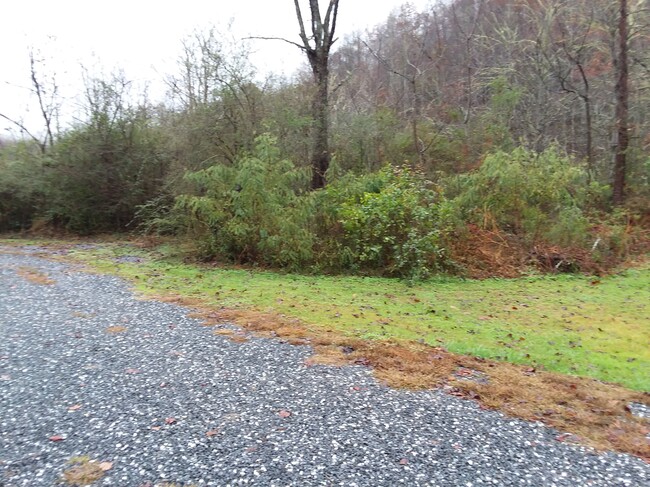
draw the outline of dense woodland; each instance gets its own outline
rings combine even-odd
[[[43,60],[32,52],[32,84],[43,118],[43,130],[28,132],[17,114],[0,114],[21,129],[22,138],[3,139],[0,148],[0,231],[58,231],[85,235],[106,232],[134,232],[181,237],[190,253],[202,259],[320,272],[361,272],[420,279],[438,271],[472,275],[515,275],[530,264],[551,271],[601,271],[631,254],[647,251],[650,199],[650,1],[646,0],[456,0],[437,3],[420,12],[407,4],[369,32],[337,39],[335,29],[339,1],[333,0],[319,11],[303,7],[300,38],[287,38],[306,53],[306,67],[291,79],[269,78],[261,82],[249,60],[246,42],[231,44],[216,31],[199,32],[181,42],[177,73],[166,78],[169,94],[164,102],[152,103],[121,75],[99,80],[87,74],[84,95],[85,116],[68,129],[58,129],[56,83]]]

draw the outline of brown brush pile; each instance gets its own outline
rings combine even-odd
[[[631,256],[641,256],[650,251],[650,229],[632,223],[625,229],[619,249],[615,251],[602,251],[602,248],[610,246],[613,238],[611,230],[605,226],[592,229],[594,235],[601,235],[594,238],[594,247],[601,251],[595,253],[586,248],[574,247],[562,247],[539,242],[532,247],[520,239],[497,228],[487,229],[470,223],[463,233],[454,240],[450,256],[470,278],[483,279],[492,277],[511,278],[519,277],[532,269],[545,273],[579,273],[595,275],[603,275],[615,268]]]

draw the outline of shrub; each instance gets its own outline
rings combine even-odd
[[[32,144],[21,141],[10,143],[0,149],[0,231],[15,231],[30,228],[34,220],[40,216],[43,211],[46,198],[47,188],[45,181],[48,159]]]
[[[450,227],[449,208],[443,196],[420,174],[405,168],[386,168],[373,176],[354,179],[344,179],[331,185],[326,191],[336,199],[343,197],[342,201],[337,207],[336,214],[342,228],[339,250],[343,266],[374,269],[386,275],[403,277],[413,280],[427,277],[432,272],[450,266],[443,244]]]
[[[184,213],[192,230],[201,240],[204,257],[218,256],[238,263],[255,262],[299,270],[311,261],[313,256],[314,235],[311,229],[313,209],[308,198],[301,197],[309,182],[309,173],[295,167],[290,161],[281,159],[274,138],[264,134],[256,139],[256,147],[252,154],[240,157],[233,166],[215,165],[206,169],[186,174],[186,179],[194,184],[197,190],[195,195],[183,195],[177,198],[176,209]]]
[[[484,228],[495,227],[522,237],[530,243],[542,240],[559,245],[584,245],[590,223],[582,211],[587,193],[586,172],[584,168],[555,148],[550,148],[539,154],[522,148],[517,148],[510,152],[497,152],[486,157],[482,165],[476,171],[458,176],[449,181],[449,190],[453,197],[453,206],[461,220],[477,224]]]

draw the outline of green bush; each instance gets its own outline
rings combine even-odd
[[[239,263],[253,262],[299,270],[312,261],[313,255],[314,235],[311,229],[313,210],[309,198],[301,197],[309,182],[309,173],[302,169],[298,169],[289,161],[280,159],[275,139],[267,134],[257,138],[254,153],[238,158],[233,166],[215,165],[204,170],[188,173],[185,178],[196,186],[197,192],[193,195],[183,195],[177,198],[176,209],[185,213],[192,231],[200,238],[204,258],[217,256]]]
[[[404,277],[412,280],[425,278],[433,272],[450,266],[445,250],[444,242],[450,228],[449,208],[443,196],[422,175],[405,168],[386,168],[372,176],[341,180],[330,185],[326,191],[336,198],[344,197],[336,209],[337,218],[342,230],[337,249],[342,260],[341,264],[346,267],[378,270],[384,275]]]
[[[510,152],[497,152],[486,157],[482,165],[473,172],[458,176],[449,181],[448,190],[453,196],[453,205],[460,220],[486,227],[497,228],[519,236],[532,243],[542,240],[556,245],[584,245],[590,223],[582,210],[588,193],[587,176],[585,169],[555,148],[550,148],[540,154],[521,148],[517,148]]]
[[[30,228],[34,220],[40,216],[43,211],[47,190],[45,181],[48,159],[40,153],[40,149],[29,143],[21,141],[7,144],[0,151],[0,231],[16,231]]]
[[[441,194],[419,174],[406,169],[387,168],[377,173],[356,176],[350,173],[337,176],[336,163],[328,175],[335,180],[322,191],[308,192],[310,171],[296,168],[290,161],[281,159],[274,136],[264,135],[258,138],[254,152],[238,159],[232,167],[219,164],[203,170],[188,173],[185,178],[195,186],[195,193],[177,197],[175,207],[163,218],[155,209],[142,208],[152,214],[157,225],[167,228],[166,223],[178,225],[178,214],[182,215],[189,232],[199,244],[199,251],[204,258],[220,258],[240,263],[258,263],[295,270],[364,271],[411,279],[420,279],[449,265],[443,242],[449,228],[449,208]]]

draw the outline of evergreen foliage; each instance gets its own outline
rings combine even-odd
[[[488,155],[477,170],[457,176],[449,183],[450,192],[455,194],[453,204],[460,220],[477,224],[485,228],[497,228],[519,235],[531,243],[543,240],[560,245],[583,245],[586,238],[589,222],[583,210],[588,188],[586,169],[553,146],[539,154],[521,147],[509,152],[498,152]],[[592,189],[599,190],[594,184]]]
[[[445,238],[450,229],[449,207],[441,193],[420,174],[405,167],[389,167],[382,170],[371,180],[376,186],[373,190],[346,197],[338,209],[338,217],[343,229],[343,243],[347,257],[353,267],[376,269],[387,275],[406,277],[410,279],[426,278],[431,272],[444,269],[448,265],[445,252]]]
[[[281,159],[273,137],[264,134],[257,138],[255,150],[250,154],[240,157],[233,166],[215,165],[203,170],[188,173],[185,178],[196,186],[195,194],[178,196],[176,209],[183,211],[194,234],[202,240],[201,251],[205,257],[217,256],[239,263],[248,263],[252,262],[298,269],[311,262],[314,236],[310,229],[310,224],[313,214],[309,198],[300,196],[308,187],[309,173],[303,169],[296,168],[291,162]]]

